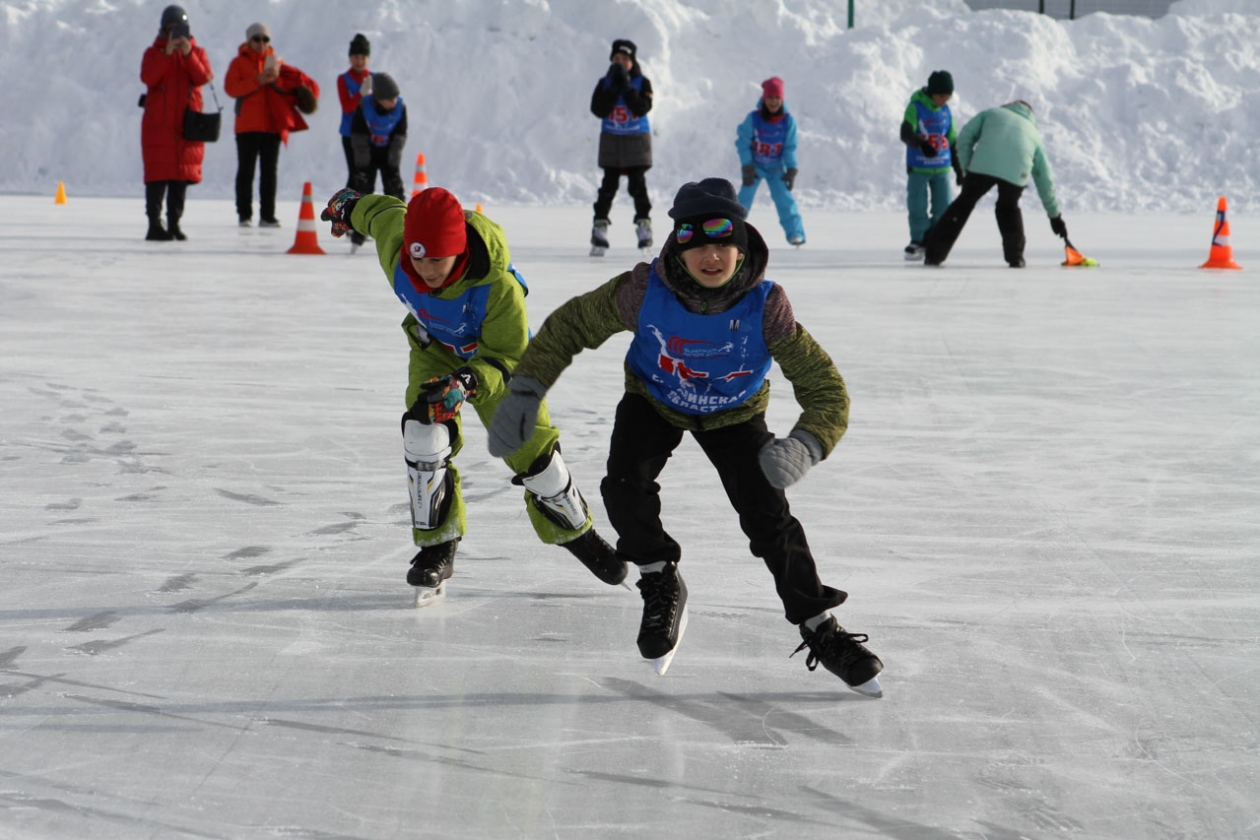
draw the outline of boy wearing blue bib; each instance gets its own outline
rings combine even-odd
[[[337,237],[357,231],[375,239],[379,261],[394,294],[409,312],[402,325],[410,347],[409,379],[402,428],[416,554],[406,577],[420,605],[441,596],[452,573],[456,548],[467,528],[459,471],[453,461],[462,448],[462,406],[468,402],[484,424],[488,424],[529,341],[525,281],[512,264],[503,229],[479,212],[465,211],[449,191],[436,187],[421,191],[407,203],[392,196],[361,195],[348,187],[335,194],[321,215]],[[530,521],[543,543],[562,545],[607,584],[620,584],[626,576],[626,564],[592,528],[592,517],[561,456],[558,433],[543,406],[515,455],[504,459],[525,491],[524,499]]]
[[[956,142],[956,132],[947,102],[952,97],[954,88],[952,76],[948,71],[940,70],[930,74],[927,85],[913,93],[900,128],[900,140],[906,145],[907,191],[907,206],[910,231],[910,243],[905,249],[905,260],[910,261],[923,260],[925,239],[928,229],[943,217],[953,198],[949,177],[952,168],[959,187],[963,185],[963,171],[953,149]]]
[[[651,207],[644,173],[653,166],[651,126],[647,115],[653,104],[652,84],[642,73],[637,58],[637,46],[629,40],[619,39],[613,42],[608,72],[598,81],[592,96],[590,111],[602,121],[597,162],[604,174],[595,204],[591,243],[593,256],[602,256],[609,246],[607,234],[612,204],[623,175],[627,180],[627,190],[634,201],[636,234],[639,248],[649,248],[652,243],[650,215]]]
[[[644,609],[637,641],[640,653],[663,675],[687,624],[687,589],[679,572],[681,547],[662,527],[658,478],[686,431],[692,435],[718,472],[754,555],[762,558],[773,577],[788,621],[798,626],[810,671],[821,664],[859,692],[879,697],[880,660],[861,644],[867,636],[846,632],[829,612],[847,599],[846,593],[821,583],[801,523],[791,514],[784,490],[830,453],[847,427],[848,399],[844,382],[828,355],[795,319],[783,287],[764,278],[769,252],[759,232],[747,223],[733,186],[725,179],[711,178],[682,186],[669,213],[675,225],[659,256],[560,306],[546,320],[521,359],[489,429],[490,453],[503,457],[525,446],[546,392],[581,349],[598,347],[618,331],[633,333],[624,365],[626,392],[617,408],[602,494],[609,518],[618,533],[617,555],[638,566]],[[777,439],[764,420],[769,398],[768,372],[773,360],[791,383],[803,411],[790,435]]]

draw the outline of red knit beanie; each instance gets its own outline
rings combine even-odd
[[[410,200],[406,211],[404,234],[404,255],[417,259],[430,258],[442,258],[463,254],[467,246],[467,238],[464,212],[458,200],[448,191],[440,187],[431,187],[420,192]]]
[[[785,86],[783,80],[778,77],[772,77],[762,82],[763,98],[773,98],[784,99]]]

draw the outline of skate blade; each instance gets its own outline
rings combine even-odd
[[[650,660],[657,676],[664,676],[669,667],[680,644],[688,624],[688,613],[687,606],[684,604],[680,626],[678,640],[670,651],[660,657]]]
[[[445,596],[445,580],[436,587],[415,587],[415,607],[420,608],[432,605],[439,601],[443,600]]]
[[[922,253],[912,255],[908,254],[903,258],[908,262],[915,262],[922,261],[924,257]]]
[[[590,252],[590,256],[595,257],[601,257],[605,255],[607,248],[602,247],[598,246],[592,246]]]
[[[882,698],[883,694],[881,685],[877,676],[857,686],[849,686],[850,689],[862,695],[877,698]]]

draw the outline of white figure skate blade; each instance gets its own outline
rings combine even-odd
[[[592,246],[590,252],[590,256],[595,257],[601,257],[605,255],[607,248],[602,247],[598,246]]]
[[[680,644],[688,624],[688,610],[686,604],[684,604],[679,630],[679,634],[678,641],[672,649],[662,656],[650,661],[657,675],[661,676],[665,675]]]
[[[415,587],[415,607],[420,608],[432,605],[444,599],[446,582],[442,581],[437,587]]]
[[[849,687],[854,691],[863,695],[875,698],[882,698],[883,694],[882,689],[877,676],[860,685]]]

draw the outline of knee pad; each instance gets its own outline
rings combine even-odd
[[[449,428],[444,424],[424,424],[404,414],[403,423],[403,435],[413,527],[419,530],[433,530],[441,525],[451,504],[453,493],[453,476],[449,474],[447,467],[452,451]]]
[[[588,511],[585,501],[575,486],[557,447],[549,454],[538,459],[528,473],[515,478],[513,482],[523,485],[533,496],[541,511],[550,519],[564,528],[574,530],[581,528],[586,522]]]

